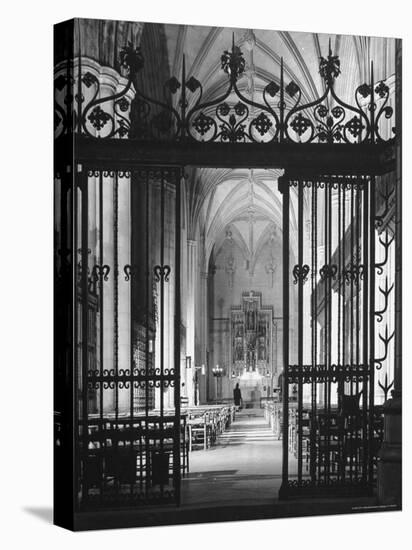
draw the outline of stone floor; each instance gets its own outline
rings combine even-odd
[[[195,451],[190,454],[190,474],[182,479],[182,506],[197,506],[217,504],[221,506],[233,504],[270,504],[277,500],[281,481],[282,455],[282,442],[276,438],[263,417],[263,409],[247,409],[238,413],[235,421],[228,430],[219,437],[216,445],[206,450]],[[293,459],[290,468],[294,468]]]
[[[278,494],[281,482],[282,454],[282,441],[277,440],[266,423],[261,409],[247,409],[237,414],[235,421],[227,431],[219,437],[217,444],[209,449],[190,453],[190,473],[181,480],[181,506],[156,507],[123,512],[107,511],[99,513],[81,514],[76,518],[76,529],[95,529],[134,526],[164,525],[188,523],[232,521],[318,515],[343,514],[358,512],[379,511],[375,497],[347,498],[326,498],[279,501]],[[296,461],[289,455],[289,473],[296,473]]]

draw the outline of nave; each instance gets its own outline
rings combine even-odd
[[[190,472],[187,476],[182,478],[182,503],[193,506],[221,503],[219,505],[242,504],[272,504],[277,497],[281,482],[282,452],[282,442],[277,438],[264,418],[262,409],[255,408],[237,412],[235,419],[227,431],[223,432],[218,438],[215,446],[205,450],[200,450],[190,454]]]

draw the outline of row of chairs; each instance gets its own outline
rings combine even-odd
[[[283,424],[282,417],[282,404],[275,400],[273,401],[268,401],[264,402],[264,416],[266,421],[279,441],[282,437]]]
[[[227,406],[208,406],[192,408],[188,410],[188,417],[187,424],[189,447],[190,452],[197,449],[201,449],[205,450],[215,444],[219,435],[228,428],[235,418],[235,408],[232,404]]]
[[[140,488],[144,486],[161,486],[169,484],[173,478],[175,467],[175,455],[174,420],[173,416],[165,417],[154,417],[126,418],[111,419],[113,418],[94,419],[88,423],[86,438],[81,432],[81,439],[83,443],[82,456],[82,477],[84,486],[88,489],[103,491],[115,488],[119,489],[122,485],[126,484]],[[184,476],[189,472],[189,447],[186,417],[180,418],[180,445],[178,451],[180,459],[180,473]]]
[[[311,410],[303,407],[300,423],[298,417],[297,406],[289,407],[288,437],[288,449],[290,454],[298,458],[299,437],[301,438],[302,460],[302,472],[320,477],[325,475],[358,476],[363,472],[365,453],[369,451],[369,443],[367,439],[362,414],[362,410],[350,403],[350,408],[344,400],[341,408],[334,407],[328,412],[319,411],[313,416]],[[378,450],[381,444],[383,433],[383,415],[381,407],[375,407],[373,418],[372,458],[376,466]],[[265,418],[280,439],[282,432],[282,409],[277,403],[267,404],[265,406]]]

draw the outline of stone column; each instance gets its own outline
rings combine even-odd
[[[190,368],[186,368],[187,394],[190,406],[194,405],[194,387],[195,365],[195,308],[196,286],[197,256],[197,242],[187,238],[187,288],[185,289],[186,297],[186,302],[187,312],[186,316],[187,322],[186,355],[191,358],[190,361]]]
[[[200,322],[200,336],[201,356],[201,360],[200,364],[205,366],[203,370],[204,374],[198,371],[198,379],[199,403],[205,403],[207,400],[207,387],[206,389],[207,372],[206,368],[207,364],[208,334],[208,272],[201,272],[200,277],[200,295],[198,315]]]
[[[119,272],[118,277],[118,365],[119,369],[129,369],[131,356],[130,325],[131,321],[130,300],[131,282],[125,281],[124,270],[124,265],[131,264],[130,239],[130,178],[122,177],[118,179],[118,268]],[[119,389],[119,412],[128,412],[130,408],[131,393],[130,388]]]

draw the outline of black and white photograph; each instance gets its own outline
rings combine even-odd
[[[55,524],[75,530],[214,522],[400,510],[402,506],[401,377],[401,138],[402,40],[391,37],[77,18],[56,25],[54,32],[54,371]]]

